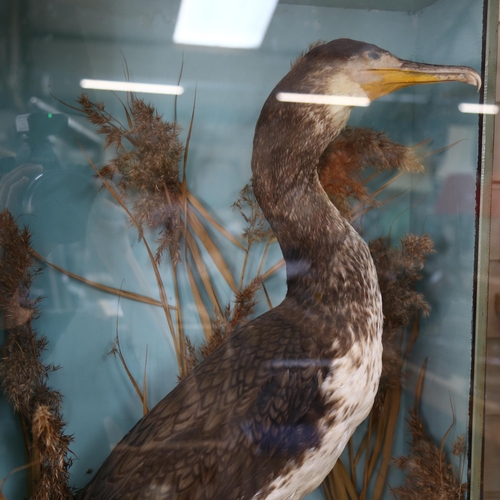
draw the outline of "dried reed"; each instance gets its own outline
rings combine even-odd
[[[138,223],[160,231],[155,258],[158,264],[167,249],[175,265],[178,261],[180,253],[179,241],[181,233],[181,224],[179,206],[179,165],[184,149],[178,138],[180,127],[162,119],[154,107],[137,98],[132,94],[128,94],[128,103],[123,105],[128,127],[124,126],[120,121],[107,112],[103,103],[93,103],[86,94],[82,94],[77,101],[89,121],[98,127],[96,132],[105,136],[105,145],[116,149],[116,155],[100,172],[101,176],[110,180],[119,176],[118,186],[123,197],[133,194],[135,199],[132,211]]]
[[[373,168],[378,173],[395,169],[401,172],[420,172],[424,170],[414,149],[399,144],[389,139],[385,133],[377,132],[371,129],[346,127],[327,148],[320,159],[318,170],[321,184],[325,190],[344,217],[351,218],[351,205],[348,198],[353,198],[366,205],[380,206],[373,193],[369,193],[366,184],[366,180],[361,177],[362,170],[368,167]]]
[[[256,294],[263,285],[263,279],[260,273],[271,242],[274,238],[272,232],[265,219],[255,198],[251,187],[248,183],[240,192],[238,200],[233,204],[233,208],[238,210],[244,222],[244,227],[241,236],[245,253],[244,261],[241,270],[238,289],[236,290],[234,304],[228,304],[223,311],[215,311],[211,326],[211,335],[202,346],[196,349],[188,338],[187,358],[190,371],[200,362],[211,354],[231,333],[237,326],[245,324],[253,313],[256,305]],[[263,257],[256,276],[243,288],[249,255],[253,244],[266,240],[266,245]]]
[[[181,254],[181,240],[185,245],[185,264],[193,296],[207,340],[211,335],[209,306],[204,303],[196,276],[200,279],[215,313],[222,315],[219,300],[200,250],[199,240],[232,290],[237,290],[231,273],[219,250],[212,240],[202,222],[200,216],[231,241],[241,247],[238,241],[218,224],[187,189],[186,178],[186,166],[195,108],[189,128],[188,139],[184,147],[178,139],[180,128],[179,124],[166,122],[152,106],[130,93],[126,104],[122,102],[127,125],[108,113],[102,103],[95,104],[84,93],[78,100],[79,108],[74,108],[84,113],[92,124],[98,127],[97,132],[106,136],[106,147],[115,146],[117,156],[99,171],[87,157],[108,190],[127,213],[148,251],[157,280],[160,296],[174,344],[181,377],[185,376],[189,369],[189,347],[183,333],[182,311],[179,296],[177,267]],[[166,250],[172,266],[172,278],[176,300],[175,306],[168,305],[159,266]],[[143,237],[143,224],[159,231],[158,245],[153,257],[147,242]],[[133,206],[130,211],[125,203],[128,198],[134,198]],[[182,182],[180,176],[179,163],[182,159],[184,165]],[[109,182],[113,180],[117,181],[118,191]],[[170,309],[175,310],[175,324],[170,313]],[[106,292],[117,293],[116,289],[107,288]],[[129,293],[129,298],[138,298]]]
[[[25,228],[21,231],[9,211],[4,211],[0,216],[0,245],[2,249],[0,264],[0,307],[4,320],[6,339],[2,349],[2,360],[0,364],[0,384],[8,399],[13,405],[21,421],[26,445],[28,468],[28,487],[31,500],[64,500],[73,498],[68,484],[69,468],[72,462],[69,447],[72,437],[64,433],[65,424],[61,412],[62,394],[46,386],[49,374],[60,367],[44,364],[41,359],[48,340],[33,329],[32,320],[39,316],[38,300],[30,297],[30,286],[39,270],[34,269],[29,231]]]
[[[444,435],[439,446],[434,441],[425,430],[424,422],[418,411],[418,407],[421,397],[423,380],[425,372],[425,363],[421,371],[415,394],[415,401],[414,408],[409,411],[409,416],[407,420],[408,426],[411,436],[410,451],[408,455],[394,459],[395,466],[407,474],[404,484],[396,488],[390,488],[396,500],[419,500],[423,498],[437,498],[444,500],[454,500],[463,499],[468,483],[462,483],[464,468],[464,457],[466,449],[464,436],[459,436],[452,445],[452,455],[459,458],[460,463],[457,469],[444,453],[444,446],[447,436],[454,424],[454,421]]]

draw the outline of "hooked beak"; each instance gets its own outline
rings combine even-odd
[[[478,73],[474,69],[464,66],[457,66],[435,65],[421,63],[417,63],[398,59],[397,64],[393,67],[369,68],[366,72],[360,84],[370,100],[374,100],[401,88],[421,84],[427,84],[454,81],[462,82],[477,86],[479,91],[481,84],[481,79]]]

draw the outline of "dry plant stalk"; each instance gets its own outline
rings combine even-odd
[[[443,450],[445,437],[438,447],[432,438],[426,432],[422,418],[417,412],[411,410],[407,422],[412,437],[411,442],[411,451],[409,455],[400,457],[394,460],[395,466],[406,473],[405,483],[401,486],[391,490],[396,500],[419,500],[423,498],[437,498],[444,500],[462,500],[467,489],[467,483],[462,483],[461,479],[462,475],[447,458]],[[452,455],[463,459],[466,450],[465,439],[460,435],[452,445]],[[459,469],[463,468],[462,464]]]
[[[383,335],[383,364],[381,380],[378,396],[378,400],[388,387],[397,387],[400,383],[404,361],[413,341],[408,345],[406,350],[402,351],[404,330],[410,326],[419,312],[425,316],[429,314],[430,309],[422,294],[415,291],[415,283],[422,278],[421,271],[428,255],[434,252],[432,241],[428,235],[419,236],[408,234],[401,239],[399,248],[391,247],[389,239],[380,238],[370,242],[370,251],[376,267],[382,296],[384,320]]]
[[[99,175],[120,204],[125,207],[125,199],[133,194],[135,201],[129,216],[139,231],[139,238],[143,237],[141,229],[143,223],[154,229],[162,227],[153,265],[156,273],[164,252],[168,250],[173,265],[172,272],[176,298],[176,326],[169,322],[177,354],[181,380],[202,359],[212,352],[237,325],[245,322],[253,311],[255,303],[254,298],[263,281],[257,277],[243,288],[247,260],[252,244],[271,235],[250,188],[245,186],[234,206],[239,210],[247,225],[243,238],[247,245],[242,245],[213,219],[191,193],[187,191],[185,170],[190,134],[185,149],[177,138],[180,128],[176,122],[171,124],[163,120],[153,107],[136,98],[133,94],[128,94],[127,104],[122,103],[127,121],[127,127],[106,111],[104,104],[92,102],[85,93],[76,101],[91,123],[98,127],[97,132],[106,136],[106,147],[115,146],[118,155],[99,171]],[[204,329],[207,343],[197,351],[189,339],[183,335],[182,317],[179,300],[177,266],[179,259],[182,238],[191,259],[185,259],[186,269],[196,305]],[[245,251],[245,259],[237,288],[226,263],[201,222],[197,213],[234,243]],[[222,310],[194,235],[199,239],[235,294],[235,304]],[[201,297],[194,272],[198,274],[213,307],[213,320]],[[179,180],[179,164],[184,152],[184,181]],[[117,178],[120,195],[105,181]],[[136,388],[137,384],[127,369],[127,374]],[[115,289],[107,288],[107,292],[118,293]],[[141,395],[142,402],[146,395]]]
[[[118,320],[119,316],[118,312],[120,301],[120,296],[117,304],[116,325],[116,329],[115,338],[113,342],[112,347],[107,355],[118,356],[126,372],[127,376],[132,384],[142,404],[143,410],[143,415],[146,415],[149,411],[147,400],[147,389],[146,391],[147,379],[146,374],[148,350],[148,346],[146,344],[146,356],[144,370],[143,387],[142,391],[129,368],[122,351],[119,338]]]
[[[263,285],[262,278],[257,275],[248,285],[241,290],[236,292],[235,297],[234,305],[228,304],[221,315],[216,313],[212,323],[212,336],[197,350],[188,337],[187,340],[187,358],[190,371],[202,361],[212,354],[229,335],[233,332],[236,327],[241,326],[248,322],[255,309],[256,303],[256,294]]]
[[[103,177],[110,180],[119,175],[118,186],[123,197],[133,194],[135,199],[132,211],[136,220],[141,224],[160,231],[155,258],[159,264],[165,251],[168,250],[175,265],[180,255],[179,241],[181,232],[181,225],[179,205],[179,165],[184,149],[178,138],[180,130],[177,124],[173,124],[163,119],[152,106],[137,98],[132,94],[128,94],[128,105],[123,104],[127,120],[128,128],[107,112],[103,103],[93,103],[86,94],[82,94],[77,101],[89,121],[98,127],[96,132],[105,136],[105,147],[114,147],[118,155],[99,171]]]
[[[190,371],[198,364],[205,359],[233,332],[235,328],[248,322],[255,309],[257,292],[263,285],[263,278],[260,273],[270,244],[275,238],[262,213],[253,193],[251,185],[247,184],[240,192],[238,199],[233,205],[233,209],[237,209],[244,222],[244,226],[241,238],[245,255],[240,275],[239,286],[235,294],[234,304],[227,304],[223,311],[215,311],[211,324],[211,336],[197,349],[188,338],[186,339],[187,347],[187,361]],[[249,284],[243,287],[249,255],[253,244],[266,240],[266,246],[259,270]]]
[[[3,315],[6,333],[6,339],[2,349],[2,360],[0,364],[0,382],[3,390],[20,418],[24,434],[29,466],[29,487],[31,500],[64,500],[73,498],[67,483],[72,460],[69,456],[69,448],[72,438],[64,433],[65,424],[61,412],[62,394],[47,387],[47,380],[50,372],[60,368],[55,366],[42,364],[41,356],[47,344],[46,337],[36,334],[31,321],[39,315],[38,302],[30,297],[30,287],[33,279],[39,271],[34,269],[34,264],[31,254],[30,235],[27,229],[20,230],[11,214],[6,210],[0,216],[0,245],[2,249],[0,264],[0,309]]]
[[[200,216],[234,243],[242,247],[227,231],[217,224],[204,208],[186,188],[186,161],[193,122],[192,118],[185,148],[178,138],[180,128],[176,121],[171,123],[163,119],[152,106],[128,92],[126,104],[122,102],[126,118],[126,125],[106,111],[103,103],[93,103],[85,93],[77,101],[81,107],[75,109],[84,113],[92,124],[98,127],[97,132],[106,136],[106,147],[115,146],[117,156],[101,169],[97,169],[87,157],[106,187],[118,203],[124,208],[144,243],[149,254],[157,280],[161,301],[173,340],[181,377],[186,376],[188,369],[186,354],[189,350],[183,331],[182,311],[179,296],[177,265],[180,261],[182,238],[186,249],[184,262],[201,322],[207,339],[211,336],[209,307],[204,303],[195,278],[197,274],[216,313],[223,314],[217,295],[201,253],[198,241],[203,245],[224,278],[233,291],[237,290],[232,275],[219,250],[213,242],[201,221]],[[175,307],[168,304],[159,266],[166,250],[169,254],[176,300]],[[147,242],[143,237],[143,224],[159,231],[158,247],[153,255]],[[182,159],[184,163],[183,180],[179,179],[179,163]],[[134,200],[132,210],[128,209],[125,200],[130,197]],[[111,184],[110,180],[118,180],[118,193]],[[175,324],[170,313],[170,309],[175,309]],[[117,290],[108,288],[107,292],[121,294]]]
[[[245,276],[246,268],[250,251],[253,243],[260,242],[266,239],[269,241],[273,234],[255,198],[251,185],[248,184],[240,191],[238,199],[233,205],[233,209],[237,209],[245,224],[241,238],[242,241],[246,243],[245,247],[245,257],[240,277],[239,285],[239,289],[241,289]]]
[[[459,436],[452,445],[452,455],[459,458],[460,462],[458,470],[448,459],[444,451],[445,440],[454,425],[454,421],[444,435],[438,447],[434,441],[425,430],[424,422],[418,411],[418,406],[421,396],[425,367],[425,363],[421,371],[415,394],[415,404],[413,409],[409,411],[408,426],[411,436],[410,451],[408,455],[394,459],[395,466],[406,473],[405,483],[397,488],[390,488],[396,500],[419,500],[423,498],[438,498],[442,500],[456,500],[463,499],[468,483],[462,483],[461,479],[464,471],[466,446],[464,436]]]
[[[369,194],[365,181],[361,176],[362,170],[368,167],[373,168],[378,173],[395,169],[401,172],[423,172],[423,167],[413,148],[406,147],[389,139],[385,133],[366,128],[353,127],[346,127],[329,145],[320,159],[318,167],[318,174],[323,187],[343,216],[349,220],[351,216],[351,205],[348,198],[353,198],[366,205],[375,206],[380,206],[373,194]]]

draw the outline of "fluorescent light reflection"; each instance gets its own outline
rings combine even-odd
[[[105,90],[144,93],[161,94],[176,95],[180,95],[184,92],[184,88],[180,86],[170,85],[149,84],[141,83],[117,81],[82,79],[80,82],[80,86],[85,89],[90,89]]]
[[[252,0],[248,1],[240,0],[182,0],[173,37],[174,43],[183,44],[251,49],[260,47],[276,7],[278,0]]]
[[[459,111],[463,113],[485,114],[496,115],[499,111],[499,106],[495,104],[482,104],[464,103],[460,103],[458,106]]]
[[[370,105],[370,100],[366,97],[357,97],[338,95],[303,94],[299,93],[293,93],[279,92],[276,97],[278,101],[285,102],[303,103],[312,104],[322,104],[344,106],[353,106],[366,107]]]

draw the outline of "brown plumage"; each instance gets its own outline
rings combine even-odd
[[[256,127],[252,164],[255,195],[280,244],[287,266],[287,296],[279,306],[234,331],[228,338],[123,438],[79,498],[83,500],[150,499],[204,500],[299,499],[316,487],[332,467],[355,428],[364,419],[373,404],[381,369],[382,305],[374,266],[368,247],[329,200],[318,179],[317,166],[322,153],[346,124],[350,107],[288,103],[277,100],[280,92],[348,95],[373,99],[409,84],[408,71],[432,81],[448,79],[478,83],[477,73],[467,68],[434,67],[402,61],[375,46],[350,40],[337,40],[312,49],[296,63],[267,99]],[[382,74],[384,70],[393,79],[388,83]]]

